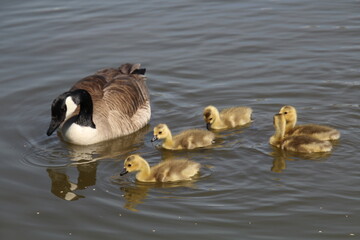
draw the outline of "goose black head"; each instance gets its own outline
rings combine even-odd
[[[80,101],[79,97],[77,97],[76,91],[72,91],[72,92],[69,91],[64,93],[60,95],[53,101],[51,109],[51,120],[47,133],[48,137],[49,136],[65,121],[67,117],[68,117],[73,113],[74,113],[76,109],[80,103]]]

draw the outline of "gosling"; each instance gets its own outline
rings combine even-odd
[[[139,155],[135,154],[127,157],[124,163],[124,168],[120,175],[121,177],[129,172],[137,172],[136,177],[137,180],[143,182],[173,182],[177,181],[190,180],[199,172],[201,165],[195,162],[187,160],[176,160],[164,161],[152,167],[149,166],[148,162]]]
[[[201,129],[192,129],[186,130],[177,135],[173,137],[170,130],[166,124],[158,124],[154,129],[154,136],[151,141],[153,142],[160,139],[164,139],[162,146],[163,148],[171,150],[192,149],[201,147],[205,147],[210,145],[214,143],[215,134],[209,131]]]
[[[248,107],[235,107],[223,109],[220,113],[216,107],[210,105],[204,108],[203,112],[204,120],[206,124],[208,130],[213,129],[226,129],[233,128],[244,125],[251,122],[252,109]]]
[[[285,135],[304,135],[311,136],[320,140],[338,140],[340,137],[340,132],[337,130],[333,128],[327,126],[312,124],[300,125],[296,125],[297,121],[297,112],[294,106],[284,106],[280,109],[279,113],[284,114],[286,121],[286,126]]]
[[[305,135],[294,135],[285,137],[286,121],[284,114],[274,114],[273,122],[275,130],[275,134],[269,138],[269,143],[273,146],[289,151],[305,153],[328,152],[332,150],[332,144],[328,141],[320,140],[311,136]]]

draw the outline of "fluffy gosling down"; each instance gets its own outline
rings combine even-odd
[[[214,143],[215,134],[209,131],[201,129],[192,129],[186,130],[173,137],[170,130],[166,124],[158,124],[154,129],[154,136],[151,141],[153,142],[160,139],[164,139],[162,146],[163,148],[172,150],[191,149],[208,146]]]
[[[120,175],[121,177],[129,172],[137,172],[136,177],[137,180],[143,182],[173,182],[178,181],[189,180],[198,173],[201,166],[200,164],[192,161],[186,160],[174,160],[164,161],[152,167],[150,167],[147,161],[138,155],[132,155],[127,157],[124,163],[124,168]]]
[[[284,114],[286,122],[286,126],[285,135],[304,135],[311,136],[320,140],[336,140],[340,138],[340,132],[337,130],[333,128],[327,126],[312,124],[300,125],[296,125],[297,121],[297,112],[294,106],[284,106],[280,109],[279,113]]]
[[[269,138],[269,143],[274,146],[286,150],[296,152],[307,153],[324,152],[328,152],[332,150],[332,144],[328,141],[320,140],[311,136],[305,135],[293,135],[285,137],[286,121],[284,114],[275,114],[273,120],[275,130],[275,134]]]
[[[248,107],[235,107],[223,109],[220,113],[216,107],[210,105],[204,108],[203,112],[204,120],[208,129],[227,129],[236,127],[244,125],[251,122],[252,109]]]

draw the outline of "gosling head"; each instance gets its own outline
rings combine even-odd
[[[206,124],[207,129],[210,130],[211,126],[214,122],[216,119],[218,114],[218,110],[213,106],[212,107],[211,105],[204,108],[203,112],[204,120]]]
[[[288,106],[284,106],[280,109],[279,113],[284,115],[286,122],[296,122],[297,120],[297,114],[296,110],[293,106],[287,105]]]
[[[124,163],[124,167],[121,173],[120,172],[120,176],[122,176],[130,172],[139,171],[141,166],[140,165],[141,161],[145,160],[144,159],[138,155],[136,154],[132,155],[131,155],[125,159]]]
[[[155,133],[153,133],[154,137],[152,138],[151,142],[157,141],[157,140],[166,138],[170,133],[170,131],[167,125],[165,124],[159,124],[154,128],[153,132]]]

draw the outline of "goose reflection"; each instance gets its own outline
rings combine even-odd
[[[145,134],[149,132],[149,125],[148,125],[137,132],[117,139],[99,143],[97,144],[87,146],[67,144],[69,151],[70,158],[73,162],[72,165],[82,164],[82,162],[96,161],[107,158],[113,158],[117,156],[125,154],[129,152],[135,151],[143,145],[144,141]]]
[[[307,160],[320,161],[325,161],[331,154],[330,152],[312,153],[300,153],[285,151],[275,147],[271,147],[273,148],[273,150],[270,154],[273,158],[271,169],[272,172],[281,173],[287,168],[287,161]]]
[[[127,154],[130,152],[138,150],[143,144],[145,134],[149,131],[149,127],[147,125],[146,127],[133,134],[117,139],[88,146],[81,146],[69,144],[66,145],[69,155],[66,157],[72,161],[64,167],[51,167],[47,168],[47,172],[51,181],[51,193],[60,198],[69,201],[77,200],[86,197],[80,194],[82,189],[83,190],[96,184],[96,177],[97,167],[100,160],[112,158],[116,156]],[[76,168],[77,176],[77,182],[71,181],[68,173],[72,168]]]
[[[77,169],[78,173],[77,183],[71,182],[69,177],[64,170],[66,169],[54,169],[48,168],[47,171],[51,180],[51,192],[56,196],[65,200],[70,201],[77,200],[85,196],[75,193],[79,190],[82,190],[87,188],[87,187],[95,185],[96,181],[96,171],[98,162],[93,162],[91,163],[77,165]]]

